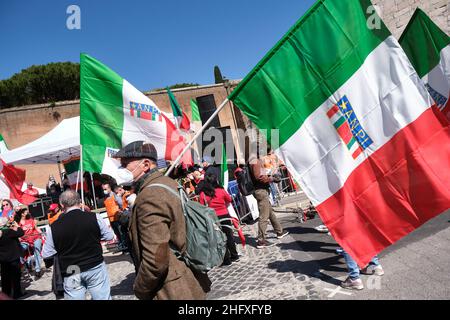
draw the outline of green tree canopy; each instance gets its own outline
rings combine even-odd
[[[59,62],[57,63],[50,63],[46,65],[34,65],[14,75],[8,79],[0,81],[0,109],[33,104],[46,103],[67,100],[79,99],[80,68],[78,63],[66,62]]]

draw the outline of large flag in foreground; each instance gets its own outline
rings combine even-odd
[[[272,145],[315,206],[334,238],[361,266],[365,266],[375,254],[450,207],[450,130],[448,121],[437,109],[423,84],[397,41],[383,24],[378,28],[368,28],[368,22],[373,20],[370,0],[323,0],[317,2],[289,31],[238,86],[229,97],[260,129],[268,129],[267,138],[271,141],[271,129],[279,129],[279,148]]]
[[[184,139],[177,131],[174,125],[160,110],[155,103],[112,70],[100,62],[86,54],[80,54],[80,141],[83,148],[83,167],[84,171],[111,173],[113,168],[111,157],[112,153],[123,146],[134,141],[141,140],[150,141],[157,149],[158,157],[168,160],[175,160],[185,145]],[[187,152],[181,161],[186,164],[192,163],[192,156]]]
[[[37,199],[30,195],[26,194],[21,191],[26,175],[25,170],[17,168],[12,165],[8,165],[0,158],[0,199],[14,199],[23,204],[28,205],[35,201]]]
[[[399,41],[415,69],[424,82],[429,92],[435,101],[438,107],[447,117],[450,121],[450,37],[445,33],[421,10],[417,8],[414,14]]]

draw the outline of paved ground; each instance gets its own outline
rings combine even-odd
[[[242,227],[248,242],[244,249],[239,243],[238,250],[241,254],[241,259],[230,266],[216,268],[210,272],[210,277],[213,282],[212,290],[208,295],[207,299],[249,299],[253,300],[298,299],[450,299],[450,253],[449,249],[450,235],[450,210],[431,221],[380,254],[380,259],[386,273],[383,277],[363,276],[366,289],[362,291],[348,291],[340,288],[338,283],[346,277],[346,269],[343,258],[336,254],[337,245],[329,235],[317,232],[314,228],[322,223],[318,218],[301,223],[296,214],[291,212],[276,213],[282,224],[291,234],[281,240],[277,240],[269,225],[268,234],[278,245],[265,249],[256,249],[254,238],[257,232],[257,223]],[[128,255],[106,253],[105,257],[110,275],[113,299],[136,299],[131,291],[134,278],[134,269]],[[37,281],[24,281],[28,294],[25,299],[54,299],[51,289],[51,270]],[[305,205],[307,201],[301,196],[291,197],[289,206]]]

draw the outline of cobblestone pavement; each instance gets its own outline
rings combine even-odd
[[[317,300],[323,298],[309,278],[302,274],[296,272],[292,256],[289,250],[282,250],[280,245],[284,243],[288,243],[292,241],[289,235],[281,240],[277,240],[270,226],[268,229],[268,240],[279,243],[276,246],[262,249],[257,249],[255,239],[257,232],[257,224],[242,227],[248,242],[244,249],[240,243],[238,246],[238,250],[241,255],[239,261],[235,262],[230,266],[219,267],[214,269],[209,273],[210,277],[213,282],[212,290],[208,295],[208,299],[219,299],[226,300],[230,299],[243,300],[307,300],[305,299]]]
[[[331,236],[313,229],[322,223],[318,218],[301,223],[295,213],[276,213],[282,225],[290,234],[281,240],[277,240],[270,224],[267,231],[268,239],[277,243],[273,248],[257,249],[255,239],[257,232],[257,223],[242,226],[248,244],[243,248],[236,236],[237,248],[242,257],[231,265],[213,269],[209,274],[212,281],[212,289],[206,297],[210,300],[268,300],[367,299],[450,299],[450,278],[447,271],[450,264],[450,253],[447,249],[450,238],[450,210],[431,221],[390,247],[380,253],[380,260],[385,270],[384,277],[361,276],[366,289],[362,291],[351,291],[340,288],[340,282],[347,277],[347,270],[343,258],[336,253],[338,245]],[[113,300],[123,300],[136,299],[132,290],[134,279],[134,267],[129,256],[116,253],[107,252],[105,256],[111,283],[111,292]],[[23,283],[28,293],[25,299],[34,300],[50,300],[55,298],[51,290],[51,271],[47,271],[42,278],[36,281],[26,278]]]
[[[206,298],[211,300],[220,299],[228,300],[233,299],[266,300],[281,299],[298,300],[323,298],[309,278],[300,273],[294,272],[295,264],[289,250],[281,250],[280,245],[284,243],[288,243],[293,240],[288,236],[281,240],[276,239],[270,224],[268,228],[268,239],[277,242],[276,246],[263,249],[257,249],[254,237],[257,233],[257,223],[250,225],[244,225],[243,230],[247,240],[247,245],[243,248],[238,239],[237,249],[241,256],[239,261],[235,262],[230,266],[218,267],[210,271],[209,275],[213,283],[211,291]],[[134,276],[134,268],[128,255],[116,254],[108,252],[105,256],[111,283],[111,293],[113,300],[121,300],[136,299],[132,291]],[[28,294],[24,299],[31,300],[50,300],[56,298],[51,291],[51,282],[52,270],[47,270],[42,278],[36,281],[26,280],[24,282]]]

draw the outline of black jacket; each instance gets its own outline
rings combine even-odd
[[[2,230],[2,234],[0,238],[0,262],[12,262],[19,259],[23,254],[22,248],[18,239],[24,235],[24,231],[19,227],[17,231],[9,229]]]

